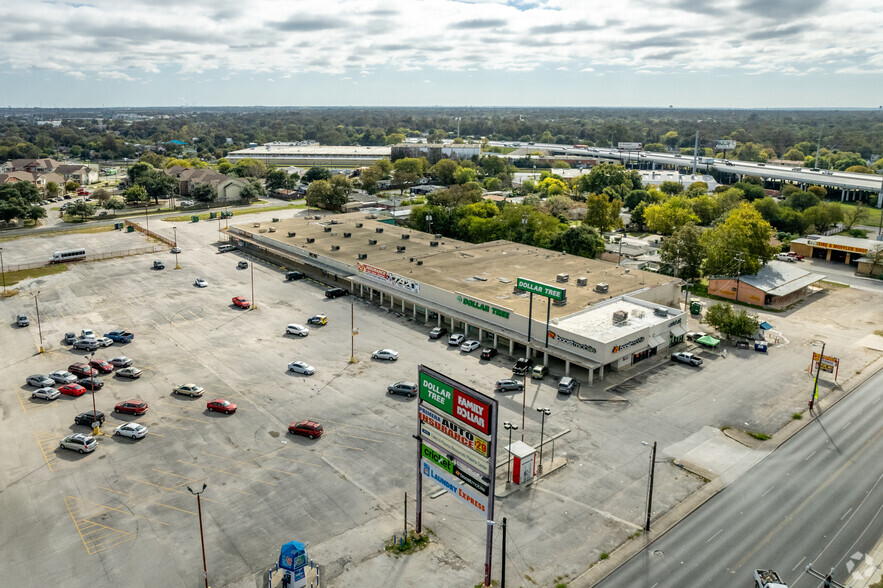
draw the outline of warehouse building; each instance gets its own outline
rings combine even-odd
[[[383,223],[361,212],[340,215],[298,217],[260,225],[237,225],[227,230],[239,246],[253,254],[321,278],[324,282],[347,288],[354,295],[431,327],[442,326],[517,357],[527,355],[548,366],[552,362],[562,373],[590,382],[603,377],[606,370],[623,370],[683,340],[686,314],[677,307],[682,282],[676,278],[619,267],[613,264],[505,241],[471,244]]]

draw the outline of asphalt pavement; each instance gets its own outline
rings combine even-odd
[[[883,429],[879,424],[883,418],[883,372],[879,372],[837,404],[826,411],[760,463],[663,536],[646,546],[642,551],[600,583],[599,587],[728,586],[748,586],[753,568],[775,568],[791,588],[819,587],[820,581],[805,573],[808,564],[825,573],[831,570],[834,579],[843,583],[883,534]]]

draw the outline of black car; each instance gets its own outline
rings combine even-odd
[[[498,354],[498,350],[495,348],[485,348],[481,353],[480,358],[483,360],[490,360]]]
[[[244,261],[239,261],[237,265],[237,268],[240,269],[247,269],[248,267],[248,262]]]
[[[290,271],[285,274],[286,281],[300,280],[306,276],[302,272],[296,271]]]
[[[324,293],[327,298],[335,298],[348,295],[349,292],[343,288],[336,287],[328,290]]]
[[[513,373],[520,375],[524,375],[531,369],[533,365],[533,361],[528,358],[519,358],[516,363],[513,367]]]
[[[429,333],[429,337],[432,339],[438,339],[447,334],[448,330],[444,327],[434,327]]]
[[[83,377],[76,382],[88,390],[99,390],[104,386],[104,382],[98,378]]]
[[[84,412],[77,415],[74,420],[74,424],[91,427],[94,421],[96,420],[102,424],[105,422],[105,416],[103,412],[97,410],[95,413],[91,412]]]
[[[161,270],[165,268],[163,261],[158,261],[158,260],[153,262],[153,269],[157,270]]]

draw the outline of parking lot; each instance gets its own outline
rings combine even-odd
[[[286,283],[281,269],[237,253],[218,254],[215,224],[178,225],[181,270],[174,269],[174,256],[162,252],[166,270],[151,270],[153,255],[74,265],[64,273],[21,284],[21,295],[0,302],[10,322],[24,308],[33,317],[30,328],[5,327],[0,334],[5,356],[0,370],[8,389],[0,398],[3,444],[2,503],[6,514],[3,535],[6,581],[15,585],[102,586],[128,584],[134,574],[142,585],[195,587],[203,585],[196,500],[186,489],[207,487],[201,498],[209,576],[213,587],[248,581],[271,567],[282,543],[294,539],[307,542],[312,558],[325,569],[325,585],[347,585],[377,562],[385,540],[401,530],[402,502],[408,491],[411,523],[416,472],[416,399],[386,394],[388,383],[416,379],[416,365],[424,364],[489,394],[499,378],[510,377],[512,360],[503,353],[489,362],[427,337],[428,327],[350,297],[329,300],[323,296],[325,285],[309,279]],[[706,362],[700,370],[668,362],[638,382],[608,391],[603,383],[584,394],[588,401],[556,394],[554,379],[527,383],[527,391],[498,394],[502,419],[521,424],[523,401],[526,408],[524,440],[535,445],[540,437],[538,407],[550,407],[544,434],[557,437],[555,453],[569,464],[528,491],[497,500],[497,515],[510,517],[511,578],[530,576],[543,586],[564,575],[574,576],[642,526],[648,456],[641,440],[676,443],[702,427],[740,419],[759,428],[799,410],[797,386],[786,383],[806,367],[790,360],[762,364],[748,352]],[[97,350],[96,357],[129,356],[144,373],[138,380],[101,376],[107,385],[95,393],[96,408],[108,415],[102,431],[109,435],[118,424],[134,420],[150,428],[147,437],[136,441],[101,435],[96,452],[84,455],[58,448],[61,437],[90,429],[72,423],[75,415],[92,409],[92,393],[49,401],[31,399],[25,377],[65,369],[85,354],[59,342],[66,332],[92,328],[100,334],[119,327],[135,333],[133,342]],[[441,575],[426,586],[475,585],[481,577],[485,522],[448,496],[429,498],[435,488],[430,483],[424,499],[424,522],[434,531],[439,558],[431,560]],[[699,478],[669,465],[659,466],[653,511],[663,512],[703,484]],[[309,418],[324,424],[324,436],[312,440],[287,434],[288,423]],[[302,323],[317,311],[328,315],[328,325],[313,326],[307,338],[283,334],[288,323]],[[716,385],[750,369],[770,383],[736,390]],[[114,404],[130,398],[149,402],[148,413],[138,417],[113,414]],[[206,400],[225,398],[240,407],[232,416],[206,411]],[[173,387],[190,381],[206,388],[202,399],[171,394]],[[39,291],[44,354],[37,353],[39,337],[29,292]],[[287,373],[286,364],[297,359],[315,366],[314,376]],[[371,352],[384,346],[399,351],[399,361],[372,361]],[[232,296],[252,297],[252,270],[256,307],[246,311],[231,304]],[[387,586],[387,576],[362,576],[364,586]],[[28,247],[26,240],[7,243],[3,252]],[[205,289],[192,285],[198,276],[209,281]],[[762,398],[765,413],[750,403]],[[359,335],[351,336],[351,313]],[[349,363],[352,343],[358,363]],[[251,267],[236,269],[242,259]]]

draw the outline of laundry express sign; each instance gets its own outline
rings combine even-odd
[[[488,313],[506,319],[510,319],[511,310],[499,308],[482,301],[470,298],[460,293],[457,293],[457,302],[480,311]]]
[[[367,264],[357,263],[357,271],[361,274],[367,277],[415,294],[419,294],[420,288],[419,283],[410,279]]]
[[[548,332],[548,337],[553,340],[593,353],[597,352],[593,346],[570,339],[559,335],[550,329]]]
[[[566,299],[566,289],[557,287],[534,281],[525,278],[519,277],[516,284],[517,288],[527,292],[544,296],[559,301]]]
[[[489,433],[490,427],[489,419],[490,413],[490,405],[451,385],[424,372],[420,372],[419,386],[420,390],[420,398],[470,426],[485,434]]]

